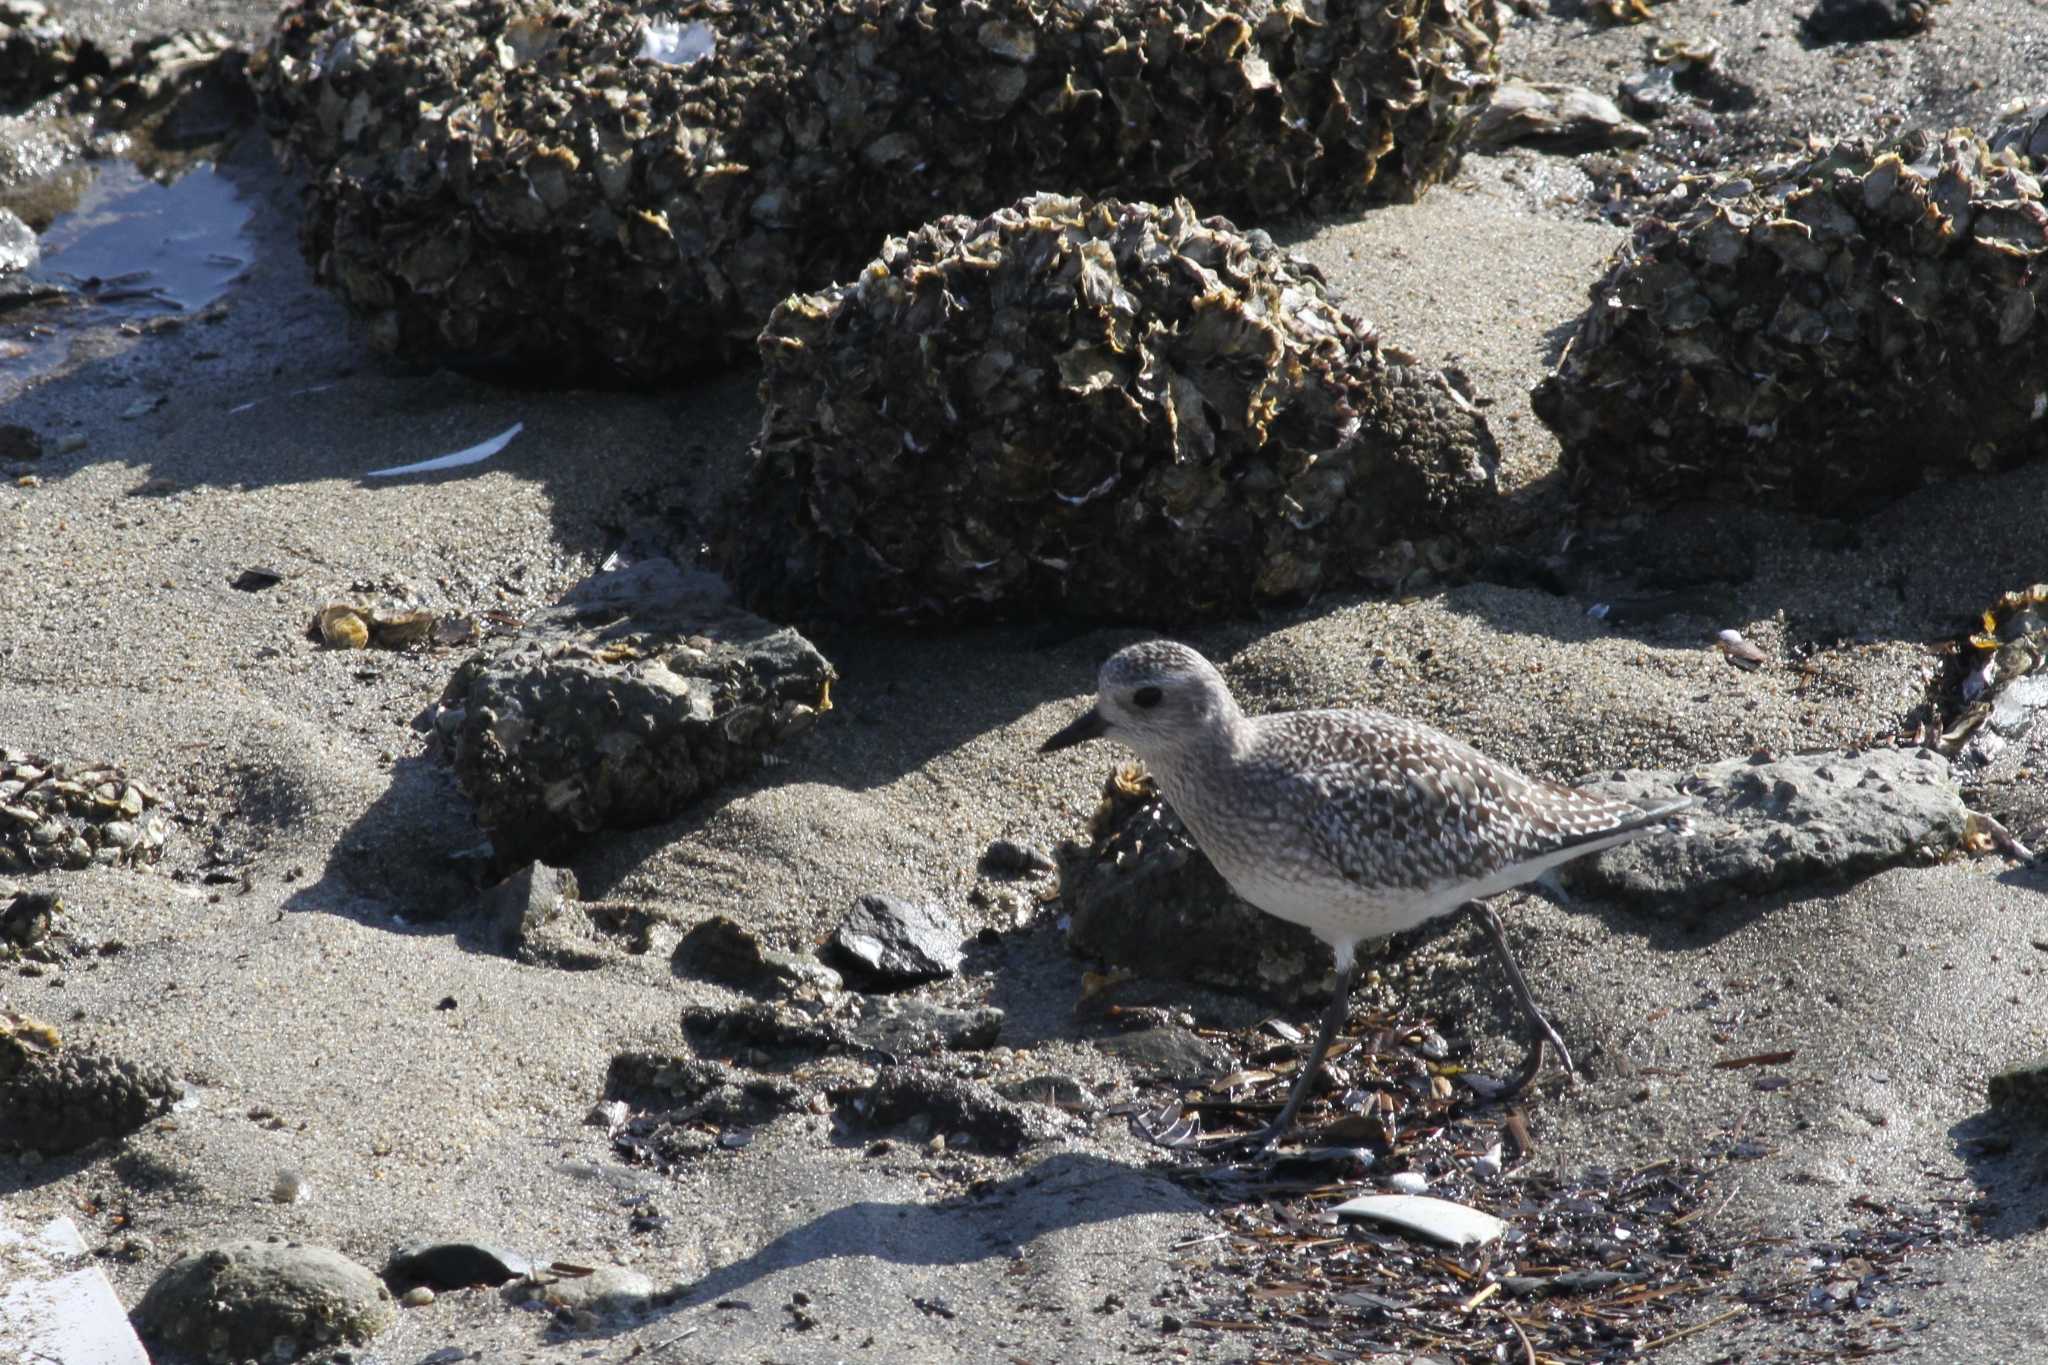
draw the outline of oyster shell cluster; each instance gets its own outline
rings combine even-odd
[[[2042,320],[2041,280],[2048,277],[2048,218],[2039,177],[2048,143],[2048,106],[2040,106],[1982,135],[1969,129],[1911,134],[1890,143],[1848,140],[1787,167],[1720,181],[1693,195],[1674,217],[1644,220],[1599,281],[1558,368],[1535,388],[1532,405],[1563,442],[1563,467],[1584,503],[1607,509],[1703,496],[1843,513],[1949,472],[2008,468],[2048,450],[2048,324]]]
[[[395,0],[298,0],[249,68],[271,128],[313,171],[303,242],[320,278],[342,292],[379,347],[420,358],[506,364],[551,379],[666,380],[746,353],[771,307],[788,293],[851,276],[887,231],[906,231],[944,211],[982,212],[1039,188],[1192,198],[1207,210],[1257,219],[1410,198],[1452,169],[1460,127],[1496,82],[1499,23],[1493,0],[1398,0],[1370,5],[1234,0],[774,0],[673,7],[601,0],[423,5]]]
[[[1406,568],[1416,539],[1453,532],[1461,510],[1494,492],[1498,453],[1484,421],[1439,372],[1421,368],[1329,301],[1315,268],[1180,201],[1167,208],[1038,194],[980,219],[951,215],[887,243],[854,282],[784,301],[761,336],[765,413],[743,507],[723,548],[729,575],[751,608],[778,620],[819,615],[922,623],[1049,615],[1162,623],[1231,614],[1373,576],[1377,564]]]
[[[2033,711],[2048,705],[2048,696],[2037,682],[2024,689],[2025,696],[2014,685],[2048,668],[2048,582],[2005,593],[1982,614],[1982,628],[1966,641],[1973,653],[1960,680],[1956,716],[1935,747],[1952,756],[1988,721],[1994,731],[2022,733],[2033,724]]]
[[[103,765],[71,765],[11,749],[0,749],[0,872],[23,872],[55,868],[78,869],[90,866],[153,863],[161,854],[170,829],[168,807],[152,789],[131,779],[118,767]]]
[[[694,799],[762,765],[767,749],[808,729],[830,705],[829,689],[837,671],[804,637],[736,609],[711,575],[684,575],[663,559],[590,579],[561,605],[535,612],[520,637],[491,641],[456,670],[439,704],[434,721],[457,777],[505,866],[557,855],[595,830],[637,828],[669,818]]]

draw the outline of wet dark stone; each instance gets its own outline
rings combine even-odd
[[[804,637],[732,606],[723,583],[709,574],[685,574],[667,560],[651,560],[588,580],[556,606],[535,612],[516,636],[491,641],[455,671],[434,718],[458,779],[504,863],[561,855],[598,830],[642,827],[671,818],[692,801],[759,767],[767,750],[808,728],[829,704],[826,689],[837,673]]]
[[[1990,1108],[2007,1117],[2025,1119],[2037,1123],[2048,1121],[2048,1055],[2028,1063],[2014,1067],[1990,1077],[1987,1084],[1987,1095]]]
[[[21,891],[9,897],[1,896],[7,903],[0,910],[0,942],[19,948],[31,947],[48,936],[64,904],[54,893]]]
[[[1107,808],[1091,846],[1065,845],[1060,850],[1062,901],[1068,915],[1069,944],[1075,953],[1163,978],[1185,980],[1256,995],[1291,1005],[1327,997],[1334,976],[1330,953],[1308,930],[1264,914],[1239,898],[1187,836],[1176,815],[1157,796],[1126,793],[1111,783]]]
[[[937,907],[914,904],[888,895],[867,894],[837,927],[828,945],[829,952],[862,990],[896,990],[951,976],[961,963],[963,934],[956,921]]]
[[[532,1271],[534,1263],[522,1255],[483,1242],[458,1241],[410,1244],[393,1251],[382,1276],[398,1292],[421,1284],[437,1290],[450,1290],[480,1286],[496,1286]]]
[[[977,1145],[1005,1152],[1052,1135],[1056,1128],[1041,1106],[1020,1104],[1004,1098],[986,1084],[913,1067],[885,1067],[873,1086],[845,1104],[851,1121],[884,1128],[918,1119],[928,1122],[933,1133],[969,1135]]]
[[[1049,855],[1034,845],[999,837],[989,845],[981,861],[981,869],[988,874],[1015,876],[1057,871],[1057,864]]]
[[[1002,1010],[991,1008],[963,1010],[912,999],[879,1004],[864,1018],[850,1026],[850,1035],[865,1045],[900,1058],[926,1055],[940,1051],[979,1051],[995,1046],[1005,1017]]]
[[[1929,26],[1935,0],[1821,0],[1801,23],[1808,38],[1822,42],[1855,42],[1909,35]]]
[[[40,458],[44,452],[41,437],[31,428],[18,424],[0,424],[0,460],[13,461]],[[4,210],[0,210],[0,273],[12,268],[13,246],[9,221],[19,225],[19,221]]]
[[[214,1362],[287,1359],[321,1348],[362,1344],[391,1325],[397,1316],[390,1291],[373,1273],[330,1249],[287,1243],[238,1241],[181,1256],[160,1274],[131,1316],[139,1333],[147,1340]]]

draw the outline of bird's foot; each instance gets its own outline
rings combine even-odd
[[[1131,1135],[1149,1144],[1173,1151],[1193,1150],[1201,1144],[1202,1134],[1199,1114],[1185,1111],[1177,1099],[1161,1106],[1157,1110],[1132,1112],[1127,1119]]]
[[[1243,1136],[1208,1135],[1203,1132],[1199,1114],[1185,1110],[1179,1101],[1171,1101],[1155,1110],[1132,1112],[1127,1119],[1131,1133],[1142,1141],[1171,1151],[1236,1154],[1253,1159],[1267,1156],[1292,1130],[1292,1124],[1275,1123]]]

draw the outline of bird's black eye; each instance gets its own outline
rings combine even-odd
[[[1141,709],[1152,709],[1159,704],[1163,696],[1162,690],[1156,686],[1145,686],[1136,689],[1132,695],[1132,702]]]

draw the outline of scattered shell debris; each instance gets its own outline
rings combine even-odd
[[[1180,201],[1164,206],[1040,194],[978,219],[951,215],[887,243],[853,283],[783,301],[761,335],[764,415],[745,501],[723,549],[730,576],[750,608],[778,620],[816,616],[923,623],[1054,616],[1158,623],[1234,615],[1352,583],[1400,584],[1458,557],[1460,517],[1495,497],[1498,451],[1484,420],[1443,374],[1383,341],[1376,329],[1333,304],[1315,267]]]
[[[110,765],[74,764],[42,758],[24,751],[0,748],[0,873],[153,863],[159,858],[170,832],[172,808],[149,786],[131,779],[121,768]]]

